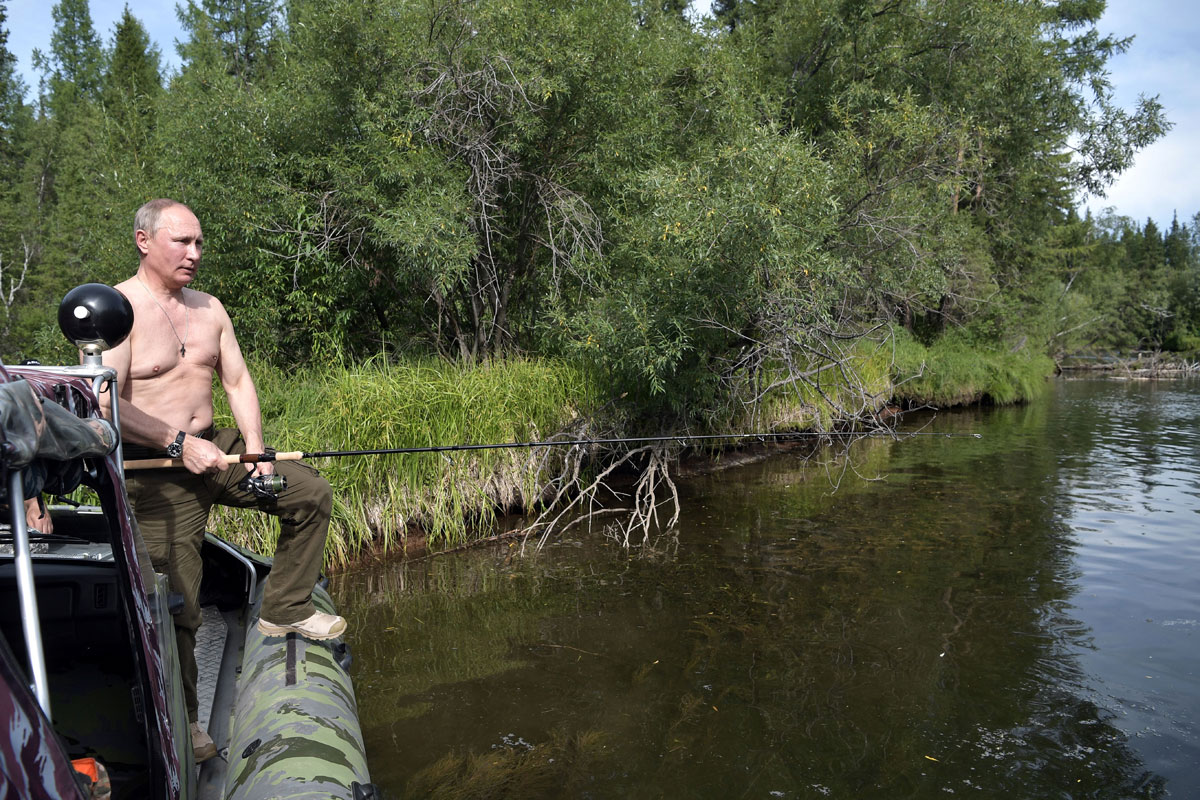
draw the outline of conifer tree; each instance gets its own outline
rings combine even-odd
[[[268,69],[270,45],[278,22],[278,3],[273,0],[188,0],[186,5],[177,6],[179,18],[185,30],[189,31],[191,39],[179,47],[181,56],[188,62],[208,62],[216,53],[220,57],[228,74],[247,84],[252,83]]]
[[[34,254],[22,223],[23,215],[20,210],[21,194],[21,180],[32,119],[29,108],[24,102],[25,85],[16,71],[16,57],[8,48],[7,8],[0,1],[0,351],[7,356],[11,351],[10,333],[13,321],[13,308],[24,295],[24,285]]]
[[[82,282],[100,279],[92,243],[101,219],[95,208],[105,202],[108,189],[100,178],[107,167],[101,97],[106,61],[86,0],[62,0],[51,8],[55,24],[48,53],[34,52],[34,65],[43,72],[39,95],[39,114],[29,139],[29,152],[20,181],[23,226],[34,257],[26,287],[28,294],[21,308],[14,336],[25,351],[45,359],[65,344],[55,325],[54,310],[65,291]]]
[[[1177,212],[1173,217],[1170,228],[1164,239],[1164,256],[1166,264],[1173,273],[1186,269],[1189,263],[1191,254],[1188,242],[1189,236],[1186,225],[1180,224]]]
[[[162,91],[160,68],[160,52],[152,43],[143,25],[126,6],[114,34],[113,46],[103,84],[103,97],[105,104],[111,108],[128,98],[143,101],[153,101]],[[143,112],[148,111],[148,106],[143,106]]]
[[[0,145],[6,153],[12,145],[11,137],[16,134],[14,129],[23,110],[24,104],[25,85],[17,72],[17,58],[8,48],[9,32],[7,26],[7,9],[4,3],[0,1],[0,136],[2,140]]]
[[[126,7],[115,31],[108,69],[104,77],[103,99],[112,160],[144,170],[155,119],[156,107],[163,90],[159,68],[160,56],[140,21],[135,18]]]
[[[34,65],[44,73],[49,92],[49,110],[53,116],[63,116],[73,111],[78,100],[99,100],[104,63],[101,41],[94,28],[87,0],[61,0],[51,8],[55,27],[51,37],[49,55],[34,50]]]

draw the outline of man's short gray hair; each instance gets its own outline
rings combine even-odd
[[[137,231],[142,230],[152,237],[160,227],[160,219],[163,211],[172,207],[183,205],[177,201],[167,198],[159,198],[147,202],[136,211],[134,221],[134,232],[136,237]]]

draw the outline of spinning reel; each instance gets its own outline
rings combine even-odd
[[[257,498],[274,500],[282,492],[287,489],[287,480],[284,475],[274,473],[263,475],[248,475],[238,483],[238,489],[253,495]]]

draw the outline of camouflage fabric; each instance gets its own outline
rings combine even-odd
[[[0,796],[36,800],[84,800],[74,770],[60,746],[55,733],[25,684],[25,679],[13,661],[11,652],[0,636],[0,717],[5,729],[0,738]]]
[[[369,781],[356,703],[349,677],[333,653],[338,642],[311,642],[293,633],[285,637],[265,637],[252,625],[247,636],[230,741],[225,798],[232,800],[281,800],[285,798],[331,798],[353,800],[353,784]],[[332,610],[323,592],[313,598],[326,611]]]

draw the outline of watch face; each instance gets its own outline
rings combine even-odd
[[[173,458],[177,458],[182,455],[183,445],[183,441],[186,435],[184,432],[180,431],[175,441],[168,445],[166,449],[167,455]]]

